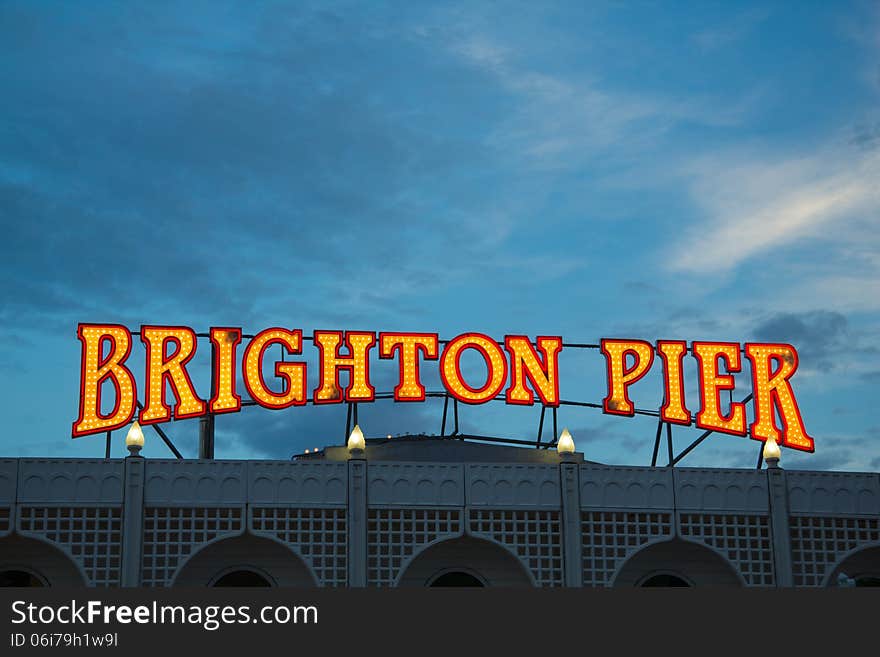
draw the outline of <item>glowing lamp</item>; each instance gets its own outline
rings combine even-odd
[[[126,445],[132,456],[139,456],[140,451],[144,445],[144,436],[141,428],[138,422],[134,420],[126,436]]]
[[[575,452],[575,445],[571,434],[567,428],[564,428],[559,437],[557,445],[557,452],[561,455],[571,454]]]
[[[363,433],[359,426],[356,423],[348,439],[347,446],[349,451],[354,455],[359,453],[362,454],[366,447],[365,440]]]
[[[763,457],[767,464],[768,468],[779,468],[778,464],[781,454],[781,450],[776,442],[773,438],[769,438],[764,442],[763,453]]]

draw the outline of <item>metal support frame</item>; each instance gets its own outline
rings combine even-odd
[[[712,430],[707,430],[701,434],[698,438],[676,456],[673,456],[674,452],[672,434],[672,423],[664,421],[661,417],[658,423],[653,452],[651,466],[656,467],[662,429],[664,424],[666,425],[666,430],[668,457],[667,467],[673,467],[692,451],[709,436],[716,431]],[[740,403],[745,404],[752,399],[753,395],[751,392]],[[760,469],[764,457],[760,453],[758,461],[758,469]]]
[[[535,442],[529,441],[492,437],[478,436],[460,433],[458,409],[458,399],[453,397],[453,431],[447,435],[446,430],[450,395],[448,391],[426,392],[425,397],[443,397],[444,401],[441,424],[440,436],[520,445],[530,445],[538,449],[548,449],[555,446],[558,440],[557,411],[561,405],[603,409],[603,404],[565,400],[560,400],[557,406],[552,406],[553,438],[547,442],[542,441],[547,406],[542,405]],[[674,452],[672,424],[663,420],[659,411],[636,408],[633,414],[659,417],[652,455],[651,466],[656,468],[662,431],[665,423],[668,459],[667,467],[673,467],[715,431],[707,430],[676,456]],[[199,458],[213,459],[215,454],[215,415],[208,413],[200,418],[199,445]],[[347,402],[346,428],[343,444],[347,441],[354,424],[358,425],[358,413],[357,402]],[[153,428],[176,458],[184,459],[167,435],[156,423]],[[216,394],[216,367],[217,361],[216,346],[212,343],[211,368],[211,398]],[[563,347],[582,349],[599,349],[601,345],[590,343],[563,343]],[[110,459],[111,449],[111,432],[107,431],[104,457]],[[373,400],[394,399],[393,392],[375,394]],[[258,402],[252,400],[242,400],[241,407],[255,406]],[[757,470],[763,466],[762,444],[757,461]],[[210,338],[210,332],[195,333],[198,338]],[[279,345],[281,352],[280,361],[285,362],[284,345]],[[739,403],[746,403],[754,397],[750,393]],[[240,337],[252,339],[255,335],[242,333]],[[303,336],[303,340],[313,341],[313,336]],[[504,400],[505,396],[499,395],[494,400]],[[439,340],[439,344],[447,344],[449,340]],[[138,400],[137,407],[142,410],[143,406]],[[137,330],[131,335],[140,335]],[[732,404],[732,389],[729,393]]]
[[[208,407],[208,412],[204,415],[200,417],[199,436],[199,459],[214,459],[214,435],[215,417]],[[214,399],[217,392],[216,387],[216,370],[217,354],[216,347],[213,341],[211,343],[211,383],[210,387],[211,399]],[[283,360],[283,347],[282,349],[282,362]]]
[[[542,439],[544,419],[546,410],[546,406],[542,405],[537,435],[536,444],[536,448],[540,448],[542,444]]]
[[[426,393],[426,397],[444,397],[444,403],[442,415],[440,437],[447,437],[446,430],[447,419],[450,396],[448,393]],[[453,417],[454,427],[452,433],[447,435],[451,437],[459,435],[458,399],[453,397],[452,396],[453,406]]]
[[[544,422],[547,406],[542,405],[538,429],[537,438],[534,446],[538,449],[550,449],[556,445],[559,437],[558,432],[558,418],[557,413],[558,409],[555,405],[551,407],[552,428],[553,436],[549,441],[543,443],[543,430]]]
[[[553,434],[553,438],[551,442],[551,446],[555,445],[558,440],[557,415],[557,407],[553,407],[552,410]]]
[[[661,418],[658,423],[655,439],[651,464],[651,467],[656,467],[657,459],[659,450],[661,434],[664,422]]]

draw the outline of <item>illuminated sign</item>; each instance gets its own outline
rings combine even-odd
[[[499,399],[509,404],[559,407],[559,355],[565,346],[562,337],[507,335],[501,343],[482,333],[465,333],[445,342],[435,333],[317,331],[305,338],[301,330],[273,327],[251,336],[239,359],[239,347],[245,337],[239,327],[215,328],[200,336],[186,326],[142,326],[137,334],[144,348],[143,404],[139,404],[138,385],[129,363],[134,335],[124,325],[80,323],[77,334],[82,347],[79,413],[71,431],[74,437],[110,431],[122,427],[135,418],[142,424],[240,411],[243,399],[236,388],[239,375],[252,403],[271,410],[300,405],[369,402],[377,397],[370,378],[370,358],[374,348],[380,359],[396,361],[399,374],[392,398],[399,402],[423,402],[427,396],[419,371],[427,361],[435,361],[446,394],[466,404],[480,404]],[[631,416],[637,412],[629,390],[659,364],[662,371],[664,402],[658,413],[662,421],[752,438],[812,452],[815,442],[806,432],[790,381],[799,366],[796,348],[784,343],[690,342],[663,339],[655,344],[635,339],[602,339],[599,345],[570,345],[599,348],[606,361],[607,393],[601,407],[607,414]],[[186,368],[196,354],[199,336],[208,338],[211,345],[211,391],[198,392]],[[742,372],[746,360],[750,368],[754,421],[748,424],[745,403],[732,401],[723,409],[722,392],[734,390],[734,374]],[[317,358],[317,386],[309,390],[307,361],[286,359],[303,355],[303,341],[311,341]],[[684,358],[693,358],[697,373],[698,400],[685,400]],[[485,376],[467,375],[461,363],[466,354],[485,365]],[[270,346],[282,349],[282,359],[270,360]],[[268,383],[263,369],[270,365],[275,378]],[[112,406],[102,401],[106,392],[112,392]],[[347,375],[347,385],[340,385],[341,372]]]

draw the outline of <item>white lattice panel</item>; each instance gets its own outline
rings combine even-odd
[[[814,516],[792,516],[790,520],[794,584],[798,586],[821,586],[830,568],[846,553],[862,545],[880,545],[880,518],[849,518]]]
[[[256,535],[271,535],[293,548],[302,558],[308,562],[324,586],[345,586],[347,582],[347,539],[346,510],[342,508],[308,508],[256,507],[251,509],[251,528]]]
[[[37,535],[55,543],[82,566],[91,584],[95,586],[118,586],[121,552],[121,508],[92,506],[88,507],[66,507],[62,506],[36,507],[24,505],[19,509],[18,528],[23,535]]]
[[[650,512],[604,511],[594,511],[581,513],[582,527],[583,575],[584,586],[608,586],[615,571],[626,558],[646,544],[670,538],[673,533],[673,522],[671,513]]]
[[[12,507],[0,507],[0,537],[12,533],[13,525]]]
[[[144,525],[142,582],[144,586],[168,586],[181,561],[201,545],[221,536],[242,534],[243,528],[242,508],[202,507],[146,507],[144,514]]]
[[[563,582],[560,513],[556,511],[544,510],[523,510],[471,509],[469,519],[469,533],[477,536],[482,535],[487,536],[509,547],[531,571],[538,586],[562,586]]]
[[[371,508],[368,513],[367,554],[368,580],[370,584],[378,586],[392,586],[398,578],[402,564],[422,546],[441,538],[459,537],[462,533],[460,511],[452,509],[431,509],[425,508],[409,509],[387,508]]]
[[[767,516],[750,514],[694,514],[682,513],[680,519],[681,536],[704,543],[717,549],[736,566],[748,586],[773,586],[775,582],[769,520]]]

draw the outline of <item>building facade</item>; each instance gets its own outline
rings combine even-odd
[[[562,458],[556,451],[498,446],[447,439],[411,437],[369,443],[361,459],[339,446],[285,461],[127,459],[0,459],[0,584],[44,586],[219,586],[230,585],[360,587],[467,585],[553,587],[651,586],[812,587],[880,584],[880,473],[613,466],[585,462],[579,453]]]

